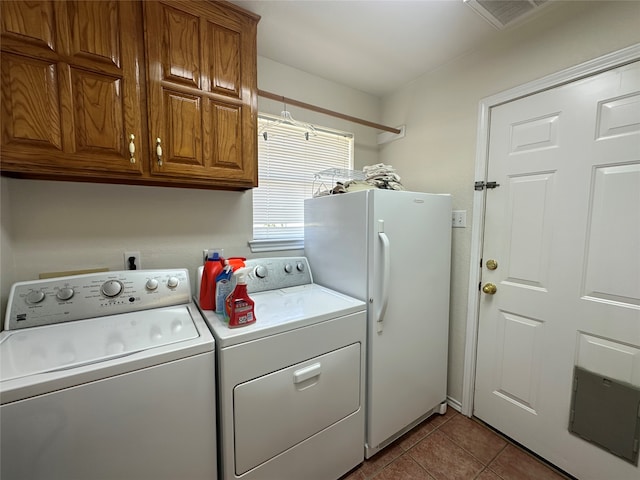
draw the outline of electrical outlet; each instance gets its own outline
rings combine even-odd
[[[220,256],[224,257],[224,249],[218,248],[211,248],[209,249],[204,249],[203,252],[203,264],[205,263],[207,259],[213,256],[214,252],[217,252]]]
[[[454,210],[452,213],[452,227],[455,228],[466,228],[466,215],[467,211],[465,210]]]
[[[136,251],[132,252],[124,252],[123,257],[124,255],[124,270],[138,270],[142,269],[140,252]]]

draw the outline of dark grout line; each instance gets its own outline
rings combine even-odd
[[[539,462],[559,475],[569,480],[580,480],[564,471],[537,454],[516,441],[500,432],[490,425],[484,422],[480,419],[476,417],[471,417],[471,419],[475,421],[483,427],[493,432],[502,438],[508,443],[529,455]],[[501,452],[507,447],[505,446]],[[493,472],[501,478],[497,473]]]

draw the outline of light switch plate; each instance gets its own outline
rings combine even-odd
[[[456,210],[452,211],[452,227],[455,228],[466,228],[466,215],[467,211],[465,210]]]

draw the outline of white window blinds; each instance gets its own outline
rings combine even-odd
[[[304,231],[304,199],[313,196],[314,182],[314,174],[330,168],[353,169],[353,135],[316,126],[312,129],[277,121],[281,118],[261,114],[258,119],[258,150],[259,186],[253,190],[253,233],[254,241],[250,242],[253,251],[261,251],[294,248],[302,248]]]

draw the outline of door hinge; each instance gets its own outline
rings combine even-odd
[[[477,191],[480,191],[486,188],[487,189],[493,189],[500,186],[501,185],[496,182],[492,182],[476,181],[474,185],[474,189]]]

